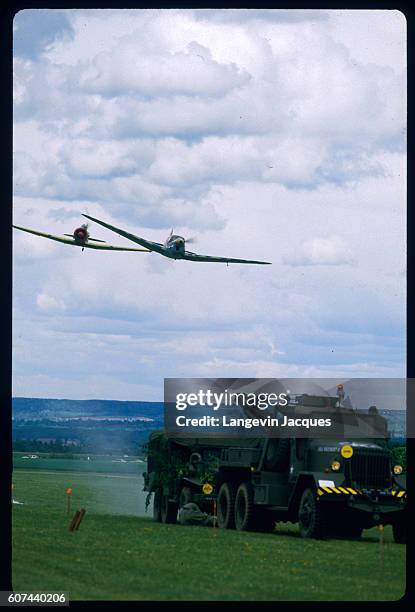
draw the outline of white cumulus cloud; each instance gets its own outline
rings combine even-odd
[[[288,264],[294,266],[327,265],[342,265],[346,264],[350,265],[354,262],[352,252],[341,237],[337,236],[332,236],[329,238],[314,238],[304,241],[301,245],[297,245],[294,252],[291,256],[287,256],[284,261]]]
[[[71,233],[83,220],[83,211],[151,240],[163,243],[171,229],[186,237],[197,236],[192,252],[272,261],[272,266],[227,266],[171,261],[154,254],[83,251],[14,230],[14,385],[17,392],[42,396],[50,388],[56,396],[108,396],[129,399],[161,398],[163,376],[278,375],[403,375],[405,367],[406,141],[406,24],[399,11],[195,10],[57,10],[21,11],[15,16],[14,99],[14,224],[58,234]],[[91,224],[91,234],[112,244],[132,245],[103,227]]]

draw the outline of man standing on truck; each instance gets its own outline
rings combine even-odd
[[[208,514],[201,511],[197,504],[192,502],[188,502],[180,508],[178,517],[180,524],[185,525],[212,526],[216,526],[216,517]]]

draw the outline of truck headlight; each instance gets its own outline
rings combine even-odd
[[[331,467],[332,471],[339,471],[341,466],[340,462],[336,460],[331,463]]]
[[[399,475],[402,474],[403,470],[403,467],[400,465],[398,464],[393,466],[393,472],[395,475]]]

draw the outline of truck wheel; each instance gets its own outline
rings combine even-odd
[[[154,494],[153,505],[153,519],[157,522],[161,522],[161,494],[160,490],[156,490]]]
[[[186,504],[192,502],[193,498],[193,492],[191,488],[187,486],[184,486],[181,491],[179,499],[179,508],[181,508]]]
[[[282,438],[280,439],[269,439],[268,442],[264,460],[264,465],[265,469],[283,471],[287,468],[289,463],[290,441],[288,438]]]
[[[325,514],[324,509],[321,504],[317,501],[315,491],[310,488],[306,488],[303,493],[300,501],[299,510],[299,521],[300,535],[305,538],[321,538],[325,533]]]
[[[235,486],[231,483],[224,482],[221,486],[218,493],[217,502],[217,523],[219,528],[229,529],[234,528],[234,517],[235,495]]]
[[[161,523],[176,523],[177,519],[178,504],[169,500],[168,495],[164,494],[161,497]]]
[[[406,543],[406,525],[404,521],[400,522],[396,522],[392,525],[394,541],[397,543],[404,544]]]
[[[245,482],[241,483],[237,491],[235,502],[235,523],[236,529],[240,531],[253,530],[255,527],[255,520],[253,498],[253,491],[251,483]]]

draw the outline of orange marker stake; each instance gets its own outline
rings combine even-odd
[[[380,553],[380,557],[381,567],[383,570],[384,562],[384,526],[385,525],[381,524],[378,527],[379,531],[379,535]]]
[[[71,504],[72,488],[68,487],[66,490],[67,498],[67,514],[70,515],[71,509]]]

